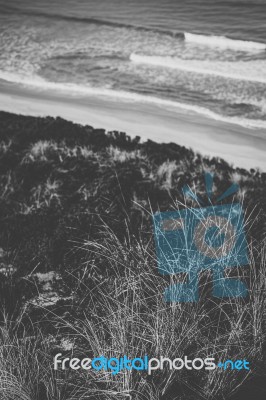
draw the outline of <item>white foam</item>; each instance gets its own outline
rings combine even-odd
[[[207,46],[216,47],[235,50],[254,51],[261,51],[266,50],[266,44],[257,42],[250,41],[236,40],[232,39],[222,36],[213,36],[200,35],[184,32],[186,42],[189,42]]]
[[[246,62],[242,61],[233,62],[225,61],[187,60],[179,59],[181,58],[171,57],[152,56],[138,55],[134,53],[130,55],[130,60],[136,63],[140,63],[170,68],[194,73],[207,75],[218,76],[226,78],[252,82],[262,83],[266,84],[266,61],[260,60]]]
[[[262,120],[255,120],[238,117],[229,117],[218,114],[206,108],[195,105],[176,102],[171,100],[157,98],[157,97],[143,95],[135,93],[122,91],[117,91],[112,89],[89,87],[89,86],[73,84],[49,82],[38,76],[26,77],[16,74],[0,71],[0,78],[6,81],[44,90],[62,92],[71,95],[96,96],[102,96],[114,99],[118,99],[124,101],[143,103],[155,104],[160,107],[183,110],[189,112],[199,114],[217,121],[234,124],[251,129],[266,129],[266,121]]]

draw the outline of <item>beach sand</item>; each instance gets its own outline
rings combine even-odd
[[[187,147],[207,156],[215,156],[223,158],[236,167],[249,168],[259,168],[266,172],[266,130],[249,129],[233,124],[218,121],[190,112],[169,107],[165,108],[155,104],[143,103],[113,99],[102,96],[78,96],[56,92],[41,90],[34,90],[0,81],[0,110],[24,115],[61,117],[83,125],[90,125],[96,128],[111,130],[123,131],[132,136],[140,136],[142,140],[149,139],[158,142],[173,142]]]

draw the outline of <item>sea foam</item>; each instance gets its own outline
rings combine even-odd
[[[196,44],[208,46],[217,47],[228,49],[248,51],[261,51],[266,50],[266,44],[258,42],[249,41],[232,39],[228,38],[224,36],[215,36],[201,35],[189,33],[185,32],[184,34],[186,42],[196,43]]]
[[[233,62],[227,61],[195,60],[185,60],[177,57],[163,56],[153,56],[139,55],[134,53],[130,55],[130,60],[136,63],[175,69],[183,71],[207,75],[218,76],[229,79],[234,79],[244,81],[263,83],[266,84],[266,62],[263,60],[248,61],[250,62],[240,61]]]

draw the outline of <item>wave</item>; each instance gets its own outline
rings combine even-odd
[[[211,36],[195,34],[184,32],[185,42],[193,43],[201,45],[216,47],[227,49],[237,50],[252,51],[266,51],[266,44],[258,42],[231,39],[224,36]]]
[[[24,10],[10,6],[6,6],[3,12],[15,12],[24,15],[43,18],[67,21],[70,22],[82,23],[113,27],[116,28],[121,28],[132,29],[138,31],[157,33],[185,40],[185,36],[183,32],[178,32],[169,30],[157,29],[147,27],[128,24],[117,22],[104,20],[91,17],[85,17],[71,16],[60,14],[55,14],[40,12],[33,10]]]
[[[186,60],[175,57],[168,57],[139,55],[132,53],[130,56],[130,60],[136,63],[169,68],[200,74],[216,76],[225,78],[266,84],[266,64],[264,60],[248,61],[250,62],[240,61],[233,62],[225,61],[192,60]]]
[[[183,32],[172,30],[166,30],[134,25],[111,21],[88,17],[81,17],[70,15],[46,13],[35,10],[26,9],[22,9],[7,5],[2,8],[1,6],[1,11],[5,13],[14,13],[14,12],[25,15],[60,20],[64,20],[70,22],[84,23],[91,24],[114,27],[115,28],[125,28],[140,31],[157,33],[173,37],[179,39],[185,40],[185,42],[214,47],[218,47],[227,49],[249,51],[266,51],[266,44],[260,42],[232,39],[222,36],[207,35],[195,34],[187,32]]]
[[[130,92],[123,91],[119,91],[102,87],[101,88],[82,85],[63,83],[50,82],[38,76],[24,76],[3,71],[0,71],[0,79],[13,83],[20,84],[39,89],[66,93],[70,95],[99,96],[131,102],[154,104],[160,107],[182,110],[205,116],[206,117],[218,121],[233,124],[252,129],[266,129],[266,120],[255,120],[239,117],[229,117],[218,114],[206,108],[200,106],[176,102],[172,100],[163,99],[156,97]]]

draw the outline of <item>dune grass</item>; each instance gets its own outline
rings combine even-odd
[[[165,399],[216,399],[229,398],[245,380],[249,379],[250,373],[243,374],[239,371],[227,373],[218,369],[211,371],[171,371],[167,369],[156,371],[149,377],[147,373],[124,371],[114,376],[111,372],[71,371],[54,371],[52,355],[55,351],[55,342],[62,338],[62,331],[73,346],[65,354],[75,357],[90,356],[120,357],[126,355],[130,358],[145,356],[154,357],[164,356],[172,359],[176,357],[215,357],[216,361],[230,359],[245,359],[250,362],[253,370],[259,367],[262,360],[262,348],[265,341],[265,295],[266,291],[265,256],[265,246],[260,252],[259,257],[261,262],[259,271],[253,257],[251,260],[249,282],[250,290],[249,299],[227,299],[219,300],[202,296],[200,303],[165,303],[162,294],[169,281],[156,272],[156,260],[148,242],[145,244],[129,237],[127,242],[122,242],[107,228],[104,237],[100,243],[86,241],[82,246],[87,253],[92,267],[77,279],[76,289],[79,299],[79,306],[83,311],[81,316],[71,321],[62,317],[58,317],[51,313],[49,317],[59,324],[58,336],[46,337],[34,327],[35,336],[30,335],[17,324],[12,324],[6,320],[1,329],[1,361],[0,384],[3,400],[23,399],[27,400],[82,399],[121,399],[125,398],[154,400]],[[98,273],[98,284],[91,287],[91,270],[101,268],[98,263],[99,257],[104,260],[105,272],[103,276]]]
[[[123,133],[113,132],[107,134],[88,126],[82,127],[60,119],[23,117],[0,113],[0,165],[1,169],[0,184],[0,252],[1,272],[8,270],[11,274],[1,273],[0,376],[0,398],[4,400],[77,400],[81,399],[192,400],[206,399],[226,400],[235,395],[241,387],[257,373],[265,360],[265,302],[266,175],[256,170],[235,169],[222,160],[203,157],[175,144],[140,143],[139,138],[131,139]],[[215,172],[214,194],[217,198],[233,182],[240,183],[241,189],[234,199],[229,197],[228,202],[240,201],[245,211],[245,220],[250,222],[247,235],[250,246],[250,266],[244,272],[250,291],[248,299],[216,299],[211,295],[212,275],[206,270],[200,278],[200,301],[196,303],[165,303],[163,296],[164,290],[171,283],[180,282],[180,277],[161,276],[158,271],[154,243],[151,214],[159,210],[166,211],[193,205],[190,201],[183,205],[182,186],[195,183],[196,192],[206,199],[203,175],[204,170]],[[248,359],[254,370],[250,375],[235,371],[227,373],[217,369],[213,371],[154,371],[150,377],[146,373],[124,371],[114,376],[110,372],[72,371],[53,371],[53,355],[61,351],[67,356],[115,356],[184,357],[214,357],[218,360],[233,359]],[[59,298],[58,305],[47,307],[35,301],[41,289],[32,277],[50,272],[61,277],[53,298]]]

